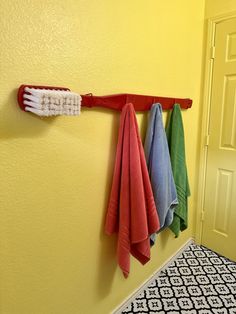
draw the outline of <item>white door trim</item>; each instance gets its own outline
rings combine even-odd
[[[206,22],[205,28],[207,28],[206,35],[204,40],[205,58],[205,69],[203,72],[203,87],[202,102],[201,125],[201,131],[199,151],[199,168],[198,189],[197,202],[196,221],[195,236],[195,240],[197,244],[202,244],[202,230],[204,215],[204,204],[205,192],[206,172],[207,160],[208,146],[209,124],[210,115],[212,80],[214,59],[213,57],[214,51],[212,47],[214,47],[215,39],[215,30],[217,24],[229,19],[236,17],[236,11],[234,11],[229,13],[208,19]]]

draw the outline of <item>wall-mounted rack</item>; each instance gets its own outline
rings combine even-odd
[[[132,103],[134,107],[135,111],[148,111],[154,103],[160,103],[163,110],[167,110],[172,109],[174,104],[178,103],[182,109],[189,109],[192,105],[192,100],[187,98],[186,99],[180,98],[153,96],[133,94],[128,94],[126,93],[122,94],[118,94],[103,96],[95,96],[91,94],[81,95],[81,107],[100,107],[120,111],[126,103]],[[31,111],[26,109],[30,106],[26,104],[28,99],[27,98],[31,93],[26,91],[30,89],[51,91],[70,92],[70,89],[63,87],[42,86],[28,85],[20,85],[18,92],[18,103],[21,109],[25,111]]]

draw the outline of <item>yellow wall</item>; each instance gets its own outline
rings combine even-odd
[[[221,14],[230,13],[228,12],[236,11],[236,1],[234,0],[206,0],[205,9],[205,18],[214,17]]]
[[[0,48],[0,157],[0,219],[1,223],[0,234],[1,265],[0,270],[0,314],[83,314],[88,313],[105,314],[110,312],[184,243],[193,235],[193,223],[195,192],[197,141],[204,6],[204,0],[130,1],[123,0],[119,1],[104,0],[100,1],[70,0],[26,1],[0,0]],[[116,264],[115,250],[116,238],[104,235],[103,227],[114,162],[119,119],[119,115],[111,111],[99,110],[83,110],[81,117],[62,117],[42,119],[21,111],[16,104],[17,87],[22,83],[60,85],[81,93],[105,94],[124,92],[193,98],[193,108],[183,113],[186,132],[186,147],[191,190],[189,229],[176,240],[168,230],[159,235],[157,244],[152,250],[152,260],[144,267],[132,259],[130,277],[125,281]],[[147,115],[138,116],[143,135]]]

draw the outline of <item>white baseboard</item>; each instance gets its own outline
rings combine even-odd
[[[112,313],[113,314],[121,314],[122,311],[137,297],[140,292],[149,286],[151,282],[159,276],[160,272],[165,270],[184,250],[194,242],[193,238],[190,238],[169,258],[168,258],[166,262],[159,267],[154,273],[131,294],[122,302],[122,304],[117,307]]]

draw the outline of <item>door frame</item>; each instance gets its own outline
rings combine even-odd
[[[219,23],[232,18],[236,18],[236,11],[234,11],[229,13],[207,19],[205,22],[205,29],[206,29],[203,48],[205,51],[205,61],[203,64],[204,68],[202,81],[203,83],[202,88],[203,92],[201,98],[202,107],[201,118],[199,125],[201,126],[201,131],[199,145],[199,172],[197,188],[196,215],[195,236],[195,240],[197,244],[202,244],[202,237],[204,214],[204,203],[205,195],[206,179],[207,161],[208,153],[209,131],[209,126],[211,106],[211,94],[213,77],[214,55],[215,37],[216,29],[216,25]]]

